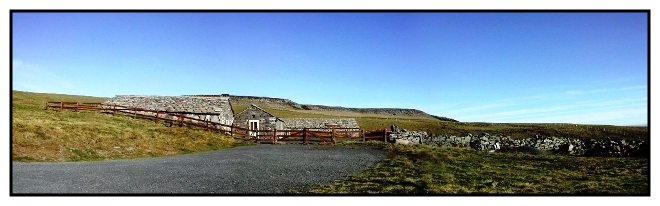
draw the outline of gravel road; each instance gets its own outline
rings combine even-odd
[[[201,193],[226,194],[273,194],[294,191],[305,193],[323,184],[336,180],[345,179],[368,168],[387,157],[384,151],[366,147],[303,145],[294,144],[280,145],[263,144],[255,146],[248,146],[216,151],[166,157],[94,162],[32,163],[12,162],[12,194],[42,194],[65,193],[94,194],[160,194],[167,193],[178,194]]]

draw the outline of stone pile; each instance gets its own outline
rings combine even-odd
[[[649,156],[650,152],[648,141],[638,140],[632,141],[604,139],[600,140],[593,139],[585,141],[579,139],[571,138],[537,136],[524,139],[512,139],[508,136],[492,135],[485,133],[474,136],[471,133],[464,137],[441,135],[429,135],[425,132],[415,131],[408,131],[404,129],[396,133],[392,133],[390,137],[393,141],[400,140],[406,140],[411,144],[420,144],[463,147],[469,147],[478,150],[508,150],[515,151],[515,148],[528,147],[556,153],[572,155],[599,156]]]
[[[581,140],[572,138],[548,137],[536,135],[535,137],[523,139],[518,139],[514,140],[507,137],[498,137],[502,140],[500,144],[504,147],[512,148],[521,147],[532,147],[547,151],[552,151],[565,154],[578,155],[584,154],[583,143]]]
[[[407,140],[410,144],[419,144],[421,139],[429,136],[428,135],[427,133],[422,131],[409,131],[404,129],[396,133],[391,133],[390,135],[390,139],[395,140],[399,139],[403,140]]]

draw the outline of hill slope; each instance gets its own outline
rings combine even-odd
[[[335,116],[358,116],[362,117],[366,116],[377,117],[400,118],[423,118],[457,122],[456,120],[449,118],[432,115],[417,109],[389,108],[353,108],[337,106],[314,105],[310,104],[300,104],[288,99],[265,97],[248,96],[228,95],[224,95],[230,97],[231,104],[236,107],[235,112],[240,112],[249,105],[253,104],[265,109],[286,110],[310,114],[329,114]],[[190,95],[193,96],[204,96],[208,97],[213,96],[223,96],[221,95]]]

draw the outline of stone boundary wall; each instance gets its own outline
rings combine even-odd
[[[402,130],[396,133],[391,134],[391,139],[407,140],[411,144],[418,144],[448,146],[469,147],[478,150],[510,150],[522,147],[531,147],[554,153],[573,155],[594,156],[650,156],[650,149],[648,141],[641,140],[625,141],[627,140],[595,139],[583,140],[571,138],[536,136],[531,138],[521,139],[512,139],[508,136],[490,135],[486,133],[476,136],[469,134],[463,137],[443,135],[432,136],[425,132]]]
[[[104,103],[106,106],[115,104],[132,108],[141,108],[151,110],[170,112],[185,112],[187,117],[198,118],[229,125],[233,123],[233,114],[228,97],[205,97],[183,96],[166,96],[144,95],[116,95],[115,97],[109,100]],[[178,117],[170,115],[165,115],[164,118],[170,118],[175,120]],[[151,115],[156,115],[152,112],[139,112],[140,114]]]

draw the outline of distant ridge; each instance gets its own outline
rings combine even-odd
[[[429,114],[420,110],[416,109],[390,108],[353,108],[337,106],[314,105],[310,104],[300,104],[288,99],[267,97],[233,95],[224,94],[220,95],[184,95],[187,96],[212,97],[230,97],[230,101],[232,105],[239,105],[248,106],[252,104],[256,105],[262,108],[280,109],[287,110],[301,110],[324,111],[347,112],[352,112],[366,114],[387,115],[405,117],[419,117],[432,118],[445,121],[459,122],[457,120],[445,117],[441,117]]]

